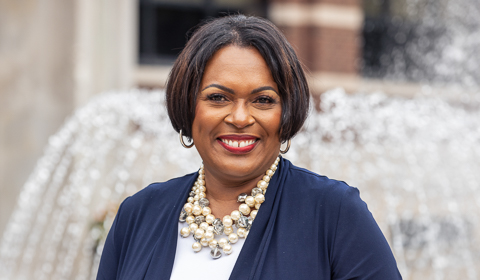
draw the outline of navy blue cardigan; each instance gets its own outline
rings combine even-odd
[[[388,244],[366,205],[360,198],[358,190],[345,184],[294,166],[288,160],[282,159],[278,169],[270,182],[265,201],[262,205],[241,251],[231,275],[229,279],[377,279],[381,280],[401,279],[395,260]],[[97,279],[170,279],[175,256],[177,239],[179,235],[177,224],[180,211],[197,176],[197,172],[165,182],[152,184],[126,200],[122,204],[107,238],[100,263]]]

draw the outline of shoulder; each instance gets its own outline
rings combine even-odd
[[[196,177],[196,173],[192,173],[179,178],[172,179],[168,181],[160,183],[155,183],[151,184],[130,197],[126,198],[119,207],[115,220],[116,222],[115,233],[117,240],[128,240],[136,236],[150,232],[156,227],[161,228],[163,223],[175,213],[179,212],[185,200],[183,197],[187,195],[192,183]]]
[[[287,175],[284,184],[284,203],[290,207],[294,207],[303,215],[313,215],[316,217],[322,217],[324,224],[330,225],[332,230],[335,230],[338,220],[342,217],[342,213],[354,212],[359,214],[371,216],[366,204],[360,197],[359,190],[342,181],[331,179],[326,176],[320,175],[311,171],[289,164],[285,164],[288,166]]]
[[[289,163],[287,177],[285,182],[288,190],[300,193],[318,201],[321,200],[332,200],[340,202],[349,192],[358,193],[358,189],[350,186],[344,181],[335,180],[300,167],[295,166]]]
[[[158,208],[159,206],[166,207],[171,206],[177,202],[178,198],[182,196],[191,186],[191,183],[196,179],[196,173],[192,173],[184,176],[172,179],[165,182],[152,183],[127,199],[121,204],[121,211],[130,213],[135,212],[142,212],[152,208]]]

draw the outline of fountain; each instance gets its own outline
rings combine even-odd
[[[364,0],[370,3],[378,3],[387,2],[394,6],[404,6],[404,9],[397,9],[397,15],[384,17],[375,17],[371,20],[367,20],[364,30],[367,34],[373,31],[384,30],[383,37],[372,39],[380,42],[373,42],[377,47],[382,46],[389,49],[389,53],[382,55],[376,63],[381,65],[381,69],[371,69],[367,66],[367,74],[373,70],[373,75],[395,80],[423,82],[459,86],[465,89],[478,88],[480,84],[480,77],[478,51],[480,44],[480,22],[477,17],[480,12],[480,6],[476,0],[401,0],[397,1],[389,0],[382,1]]]
[[[84,108],[77,111],[58,133],[51,137],[44,156],[40,159],[33,173],[27,181],[19,198],[18,205],[4,234],[0,251],[0,279],[90,279],[94,273],[94,266],[98,264],[98,254],[102,249],[97,244],[102,241],[120,201],[148,183],[183,174],[185,170],[197,170],[200,160],[194,151],[175,148],[178,137],[172,129],[161,104],[164,95],[158,92],[149,94],[138,92],[120,94],[107,94],[92,102]]]
[[[305,128],[294,138],[291,151],[285,156],[296,164],[336,179],[344,180],[357,187],[389,241],[404,279],[478,279],[480,272],[480,197],[480,164],[478,160],[480,153],[480,101],[465,103],[454,103],[431,97],[420,97],[413,99],[390,98],[380,93],[365,95],[348,95],[338,88],[322,95],[321,112],[312,111]],[[163,92],[129,91],[131,92],[103,94],[75,113],[55,135],[50,138],[48,146],[22,191],[18,204],[2,240],[0,250],[0,279],[94,279],[104,239],[120,201],[152,182],[161,181],[196,170],[201,161],[194,149],[187,150],[180,146],[177,135],[172,129],[162,103]]]

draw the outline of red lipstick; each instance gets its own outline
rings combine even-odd
[[[240,154],[247,153],[254,149],[258,142],[258,138],[250,135],[225,135],[217,138],[218,143],[231,153]]]

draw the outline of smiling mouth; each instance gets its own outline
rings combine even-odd
[[[222,142],[231,147],[236,148],[242,148],[247,146],[252,145],[257,141],[257,139],[243,140],[238,140],[240,141],[235,140],[231,140],[227,139],[219,138]]]
[[[251,151],[255,148],[258,143],[259,139],[252,136],[242,135],[243,136],[235,135],[227,135],[229,136],[224,136],[217,138],[217,142],[226,150],[234,154],[243,154],[247,153]]]

